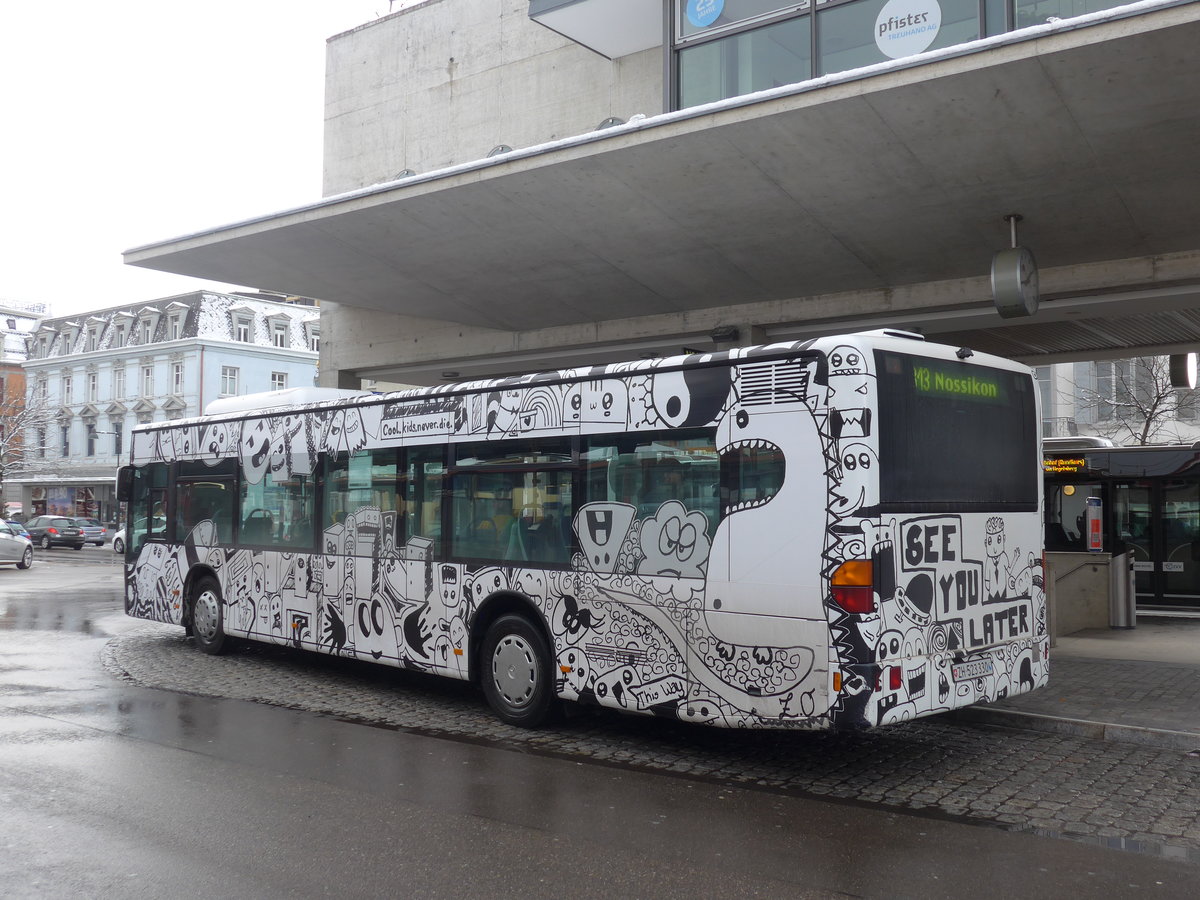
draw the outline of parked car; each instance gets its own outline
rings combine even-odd
[[[24,525],[21,521],[13,519],[7,519],[7,524],[11,526],[22,536],[29,540],[30,536]]]
[[[123,527],[113,536],[113,553],[121,554],[125,552],[127,527]],[[155,517],[152,522],[151,532],[157,533],[160,538],[166,527],[166,518]],[[142,517],[135,522],[135,533],[146,535],[146,518]]]
[[[106,542],[108,535],[108,529],[98,519],[87,517],[76,517],[75,521],[82,528],[85,538],[85,542],[101,546]]]
[[[15,564],[18,569],[27,569],[32,565],[34,553],[32,543],[27,536],[22,536],[18,531],[19,527],[4,521],[0,521],[0,565]]]
[[[84,533],[74,519],[65,516],[41,515],[30,520],[24,524],[33,542],[44,550],[57,546],[69,546],[81,551],[85,543]]]

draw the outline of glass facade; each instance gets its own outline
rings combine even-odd
[[[811,17],[803,16],[689,47],[679,52],[678,59],[680,109],[809,79],[812,75]]]
[[[1056,19],[1066,19],[1123,5],[1117,0],[818,0],[814,3],[784,3],[779,0],[675,0],[672,50],[673,108],[682,109],[960,44]]]

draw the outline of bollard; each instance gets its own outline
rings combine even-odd
[[[1130,629],[1136,627],[1136,615],[1135,606],[1136,592],[1134,587],[1133,550],[1111,557],[1109,570],[1110,584],[1110,628]]]

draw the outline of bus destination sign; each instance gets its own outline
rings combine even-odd
[[[1005,400],[1003,387],[998,379],[984,370],[978,374],[965,372],[958,367],[949,370],[923,364],[912,366],[914,388],[917,394],[947,398],[952,397],[984,402],[999,403]]]

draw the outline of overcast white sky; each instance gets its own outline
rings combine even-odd
[[[122,250],[314,201],[320,197],[325,39],[388,13],[388,0],[201,0],[187,3],[164,0],[63,0],[32,2],[5,0],[0,3],[0,169],[0,300],[49,302],[56,316],[151,299],[216,284],[123,265]]]

